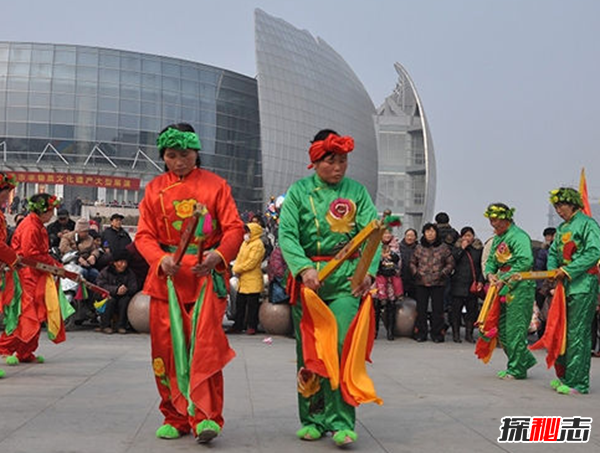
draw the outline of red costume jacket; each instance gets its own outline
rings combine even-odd
[[[192,216],[195,202],[206,206],[213,220],[213,232],[206,240],[203,246],[205,250],[214,249],[223,259],[223,269],[227,269],[230,263],[236,256],[244,236],[244,225],[240,218],[228,184],[224,179],[213,173],[203,169],[195,169],[184,177],[180,178],[171,172],[158,176],[147,185],[144,198],[140,205],[140,218],[135,239],[136,246],[149,264],[150,268],[144,288],[144,292],[155,298],[168,300],[166,281],[165,276],[159,273],[161,260],[179,245],[187,219]],[[184,255],[181,268],[173,279],[180,301],[185,302],[194,302],[198,297],[202,280],[192,275],[191,268],[198,261],[195,255]]]

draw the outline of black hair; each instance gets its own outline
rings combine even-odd
[[[422,233],[424,234],[426,230],[433,229],[436,231],[436,234],[439,234],[439,230],[437,225],[434,223],[429,222],[429,223],[424,224],[422,228]]]
[[[445,224],[449,223],[450,219],[447,213],[443,212],[439,212],[435,217],[435,222],[439,224]]]
[[[160,131],[158,135],[162,134],[164,132],[170,128],[175,129],[182,132],[190,132],[195,133],[195,129],[188,123],[180,122],[182,123],[177,123],[171,124],[167,126]],[[196,167],[201,168],[201,162],[200,153],[198,149],[197,152]],[[165,149],[159,149],[160,157],[163,161],[164,157]],[[165,164],[165,172],[168,170]]]
[[[423,225],[422,230],[423,235],[421,239],[421,244],[426,247],[433,246],[437,246],[441,244],[441,240],[440,238],[438,226],[434,223],[429,222]],[[431,230],[431,229],[435,230],[436,234],[436,237],[433,243],[429,243],[426,239],[425,237],[425,233],[427,230]]]
[[[548,227],[543,230],[543,236],[550,235],[555,235],[556,233],[556,228],[552,227]]]
[[[328,136],[332,134],[336,135],[340,135],[335,131],[331,129],[322,129],[316,134],[311,142],[312,143],[316,142],[317,141],[325,140]]]
[[[473,228],[469,226],[464,226],[460,231],[460,235],[461,237],[468,232],[472,233],[474,237],[475,235],[475,233]]]
[[[414,236],[418,237],[418,233],[416,229],[412,228],[408,228],[404,233],[405,236],[407,232],[411,231],[416,235]]]

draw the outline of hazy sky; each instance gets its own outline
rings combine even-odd
[[[482,213],[489,202],[503,201],[517,208],[515,220],[536,239],[547,224],[549,190],[561,184],[577,185],[581,167],[585,165],[591,197],[597,204],[600,193],[599,121],[600,117],[600,1],[592,0],[371,0],[190,0],[186,1],[126,0],[76,1],[58,0],[22,0],[3,3],[0,40],[66,43],[107,47],[179,57],[222,67],[254,77],[255,71],[253,9],[258,7],[324,39],[350,64],[378,107],[396,84],[393,62],[398,61],[409,71],[425,106],[434,142],[438,172],[436,210],[447,210],[456,229],[470,223],[483,238],[492,233]]]

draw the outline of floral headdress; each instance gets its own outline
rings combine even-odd
[[[201,150],[201,143],[198,137],[194,132],[180,131],[174,128],[169,128],[159,135],[157,139],[157,146],[160,152],[168,148],[184,150],[187,149]]]
[[[512,221],[515,210],[515,208],[510,208],[504,204],[498,203],[494,203],[489,205],[483,215],[487,218],[506,220]]]
[[[554,205],[561,203],[569,204],[574,206],[577,208],[583,208],[583,203],[581,195],[578,191],[572,188],[565,188],[564,187],[550,191],[550,202]]]
[[[17,177],[13,175],[0,172],[0,190],[8,189],[12,189],[16,187],[18,183],[16,178]]]
[[[53,209],[61,204],[61,200],[56,197],[55,195],[45,197],[40,195],[34,202],[33,199],[35,196],[30,198],[28,201],[28,205],[29,211],[39,214],[42,214]],[[41,195],[47,195],[46,193]]]

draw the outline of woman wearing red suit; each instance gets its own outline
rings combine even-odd
[[[6,205],[9,199],[10,194],[17,184],[16,179],[14,176],[0,172],[0,291],[3,295],[0,299],[0,313],[2,313],[5,303],[8,307],[10,300],[8,297],[8,286],[14,285],[12,278],[14,269],[18,262],[18,257],[16,253],[7,243],[8,232],[7,225],[4,214],[2,210]],[[4,370],[0,369],[0,378],[4,377],[5,373]],[[4,271],[5,266],[9,266],[10,270]]]
[[[223,368],[235,355],[228,343],[221,324],[226,307],[226,285],[229,279],[228,263],[234,259],[243,240],[244,228],[227,182],[215,174],[200,168],[199,152],[201,144],[192,127],[185,123],[169,125],[159,134],[157,145],[167,170],[148,184],[140,208],[140,219],[135,240],[137,248],[151,266],[143,291],[150,295],[150,323],[153,365],[157,387],[161,398],[160,409],[166,419],[156,433],[157,438],[175,439],[192,430],[199,443],[208,442],[219,434],[223,426]],[[196,209],[201,213],[199,225],[180,263],[175,262],[174,253],[180,243],[183,234]]]
[[[20,362],[44,361],[43,357],[33,355],[38,346],[41,328],[41,323],[47,321],[47,309],[48,273],[29,267],[25,267],[18,271],[22,291],[21,302],[21,312],[18,318],[18,323],[9,336],[4,332],[0,338],[0,354],[7,355],[7,363],[14,366]],[[11,243],[12,247],[17,255],[33,259],[40,262],[52,265],[60,265],[48,254],[49,244],[49,237],[44,225],[52,219],[54,208],[60,203],[56,196],[42,193],[31,197],[28,202],[30,213],[19,225],[14,234]],[[61,328],[57,335],[51,339],[56,342],[64,341],[64,328]]]

